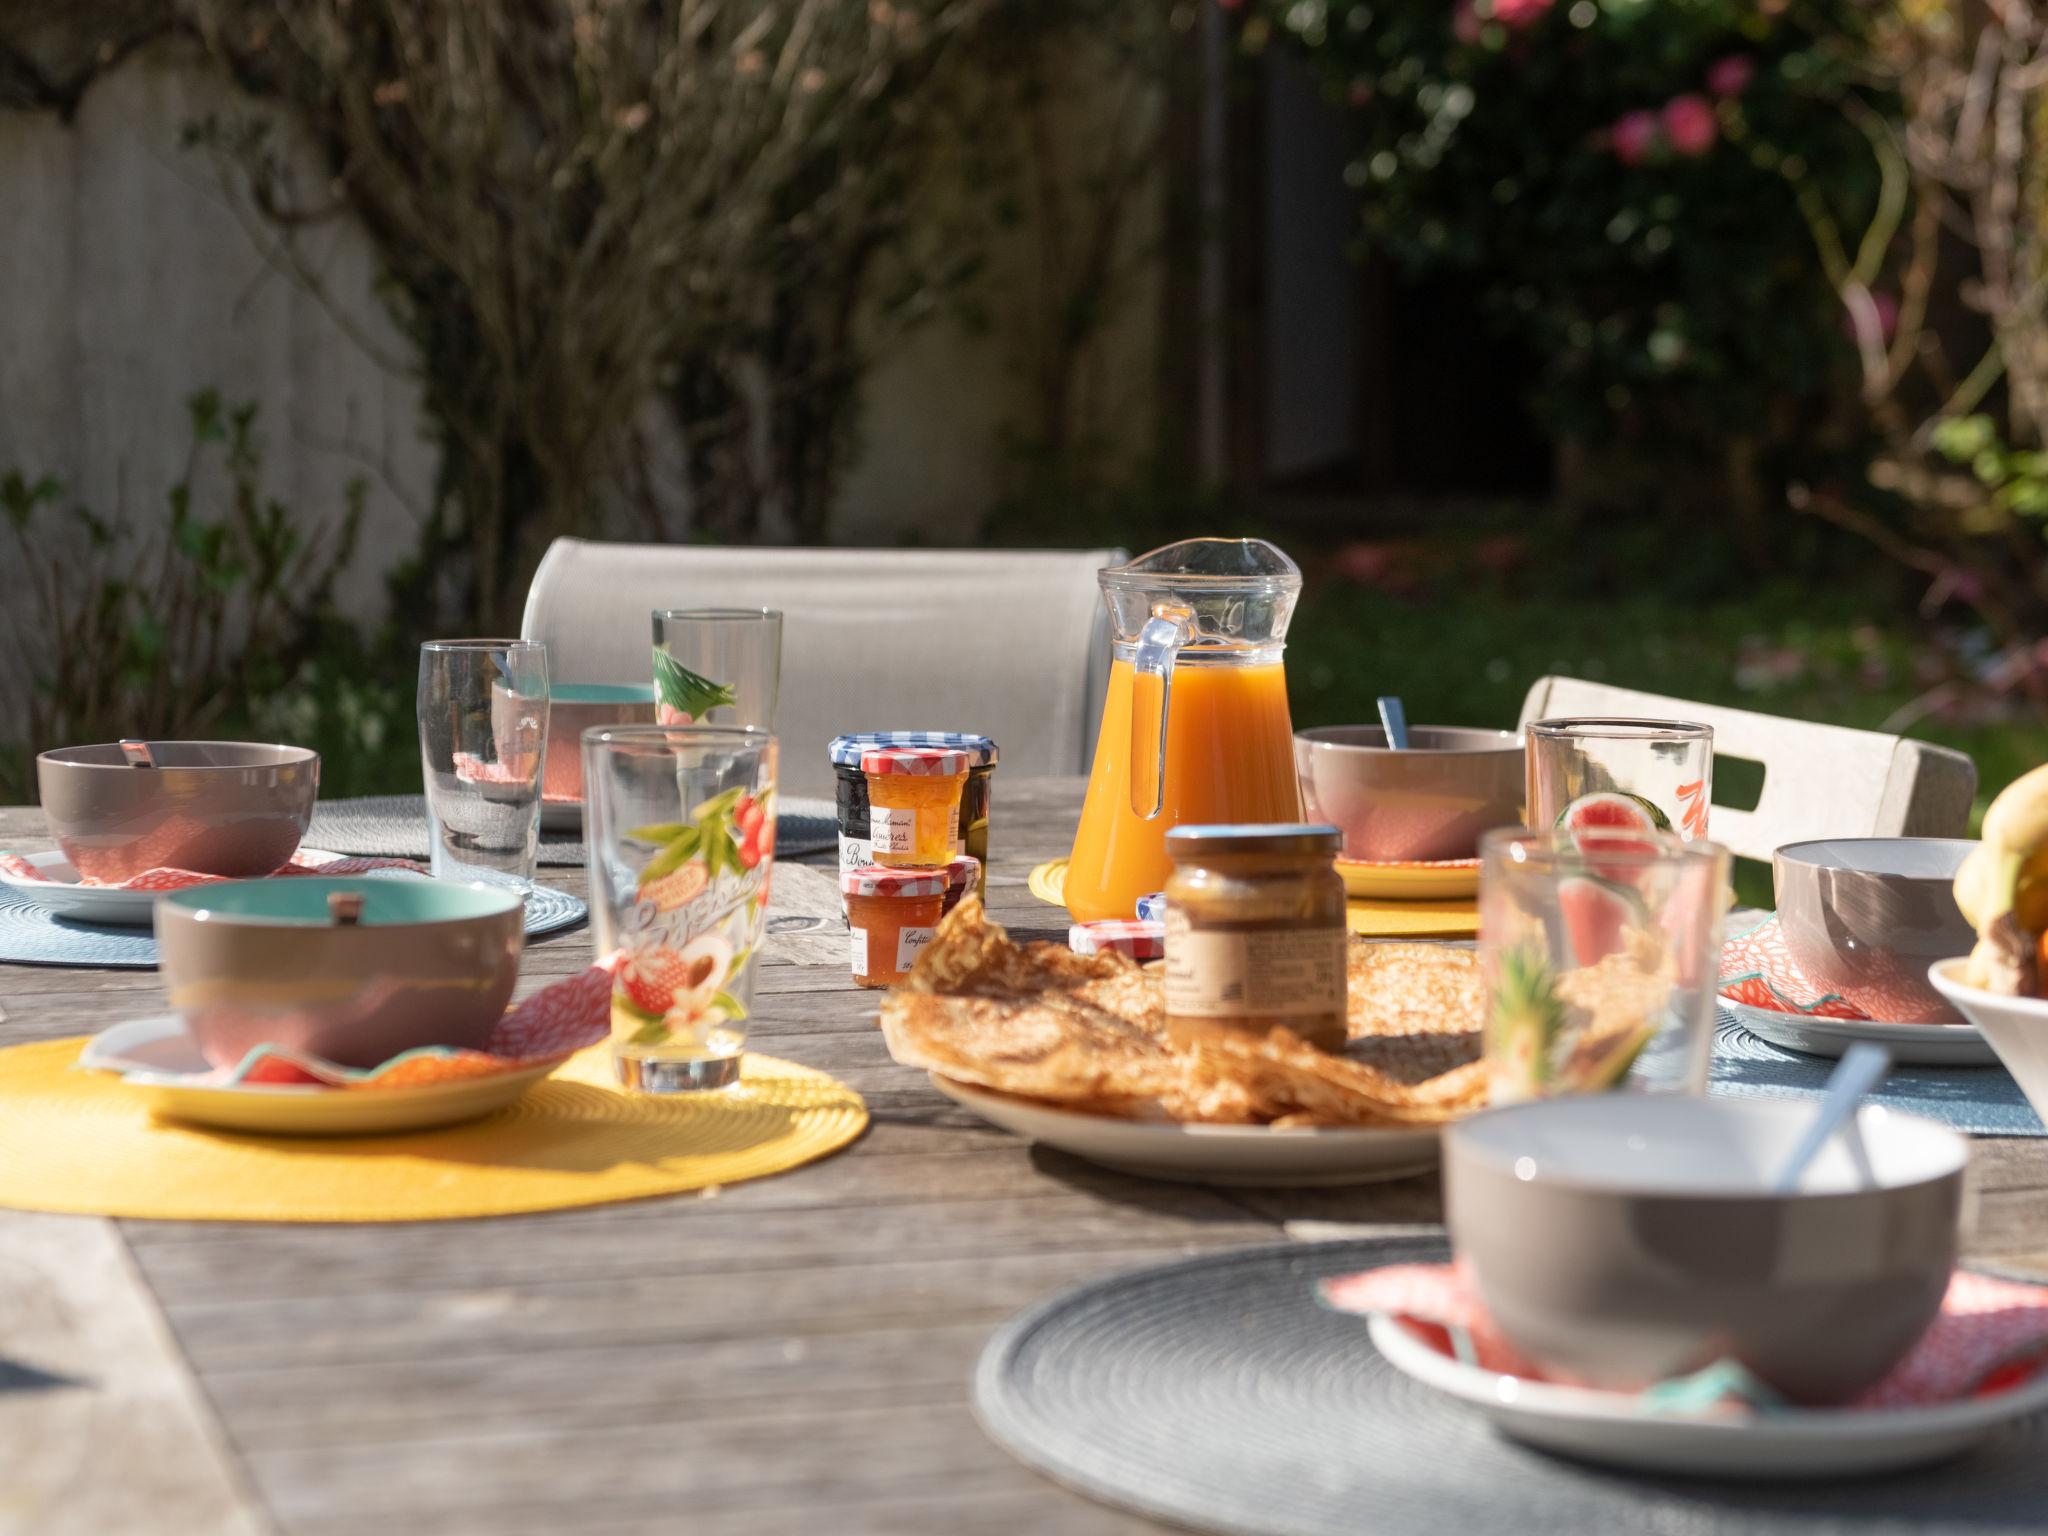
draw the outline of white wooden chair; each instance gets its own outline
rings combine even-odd
[[[1759,762],[1765,772],[1758,800],[1749,811],[1713,805],[1709,836],[1741,856],[1766,861],[1781,844],[1822,837],[1891,836],[1964,837],[1978,779],[1973,762],[1959,751],[1882,733],[1814,723],[1649,694],[1575,678],[1546,675],[1529,689],[1521,714],[1521,725],[1548,718],[1599,716],[1643,717],[1704,723],[1713,729],[1715,755]]]
[[[548,548],[529,590],[521,634],[548,643],[551,677],[560,682],[645,682],[651,675],[652,610],[685,607],[771,607],[785,614],[778,726],[782,788],[797,795],[831,795],[834,781],[825,750],[834,734],[865,729],[948,729],[986,733],[998,742],[1003,773],[1040,776],[1088,771],[1110,663],[1107,617],[1095,578],[1099,568],[1124,560],[1122,551],[968,551],[754,548],[603,543],[562,537]]]

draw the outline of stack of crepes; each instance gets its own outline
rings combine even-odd
[[[1351,1050],[1340,1056],[1317,1050],[1283,1030],[1257,1038],[1220,1031],[1185,1046],[1168,1037],[1159,972],[1116,952],[1081,955],[1051,942],[1019,945],[970,896],[945,918],[904,984],[884,1000],[880,1022],[895,1060],[957,1082],[1084,1113],[1127,1118],[1276,1126],[1417,1127],[1452,1121],[1483,1105],[1487,1089],[1479,1049],[1484,995],[1475,957],[1468,951],[1421,945],[1353,944],[1349,978]]]
[[[361,874],[380,869],[400,870],[424,875],[428,872],[422,864],[402,859],[363,857],[318,859],[301,852],[266,878],[307,875],[331,877]],[[155,867],[120,882],[105,882],[83,877],[76,884],[103,889],[130,890],[175,890],[195,885],[215,883],[234,878],[172,867]],[[19,854],[0,852],[0,872],[18,880],[45,881],[51,878]]]

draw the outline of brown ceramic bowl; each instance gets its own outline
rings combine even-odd
[[[155,769],[132,767],[118,744],[73,747],[41,753],[36,761],[40,801],[53,835],[82,878],[116,884],[154,867],[173,867],[232,878],[251,878],[270,874],[293,856],[312,816],[319,780],[319,755],[305,748],[254,743],[147,741]]]
[[[1822,1151],[1795,1194],[1771,1193],[1771,1178],[1812,1120],[1816,1105],[1798,1101],[1612,1094],[1535,1102],[1491,1111],[1447,1128],[1443,1138],[1446,1220],[1458,1258],[1471,1266],[1492,1320],[1523,1354],[1553,1370],[1598,1386],[1633,1389],[1733,1357],[1796,1403],[1842,1403],[1879,1380],[1914,1344],[1937,1313],[1956,1258],[1967,1139],[1932,1121],[1866,1106],[1857,1122],[1876,1178],[1864,1189],[1839,1136]]]
[[[209,1063],[232,1068],[259,1044],[282,1044],[352,1067],[371,1068],[407,1050],[427,1046],[481,1048],[505,1010],[523,946],[523,895],[508,887],[400,877],[294,877],[193,887],[165,894],[156,905],[155,926],[169,999]],[[352,925],[336,921],[330,898],[362,897],[360,920]]]
[[[1295,760],[1308,820],[1338,825],[1345,837],[1343,858],[1376,861],[1424,861],[1475,858],[1479,834],[1498,827],[1521,825],[1525,788],[1525,754],[1521,738],[1513,732],[1430,726],[1410,727],[1410,749],[1393,751],[1379,726],[1330,726],[1295,733]]]
[[[1788,952],[1809,981],[1822,991],[1837,993],[1872,1018],[1893,1023],[1958,1022],[1960,1017],[1928,980],[1928,968],[1934,961],[1969,952],[1975,941],[1974,931],[1955,903],[1952,886],[1957,869],[1976,844],[1969,840],[1921,838],[1845,838],[1800,842],[1780,847],[1773,856],[1777,914]]]
[[[544,798],[558,803],[580,801],[584,798],[581,738],[587,728],[624,724],[654,724],[656,719],[654,690],[651,684],[563,684],[550,686],[543,787]]]

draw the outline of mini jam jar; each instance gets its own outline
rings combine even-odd
[[[949,914],[969,893],[979,893],[982,883],[981,862],[970,854],[957,854],[946,864],[947,888],[942,911]]]
[[[1184,1042],[1219,1029],[1263,1037],[1279,1027],[1326,1051],[1341,1051],[1347,1039],[1348,944],[1346,890],[1334,862],[1342,846],[1342,833],[1333,826],[1318,824],[1178,825],[1164,839],[1174,869],[1165,887],[1164,995],[1168,1033]]]
[[[981,862],[983,872],[977,892],[985,897],[992,779],[1000,755],[991,737],[967,732],[895,730],[846,733],[833,738],[827,753],[835,772],[840,868],[844,870],[873,862],[867,780],[859,765],[863,751],[876,746],[921,746],[950,748],[964,752],[968,759],[968,777],[962,793],[959,845],[955,851],[970,854]]]
[[[855,983],[865,987],[884,987],[900,983],[909,972],[916,956],[931,940],[945,904],[949,872],[943,868],[905,868],[868,865],[841,872],[840,885],[849,920],[851,972]]]

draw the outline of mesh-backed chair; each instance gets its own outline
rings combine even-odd
[[[1088,770],[1111,658],[1106,613],[1095,578],[1099,568],[1123,560],[1120,550],[1004,552],[638,545],[563,538],[551,544],[530,587],[521,633],[549,644],[551,676],[561,682],[644,682],[650,677],[651,611],[687,607],[770,607],[785,614],[778,729],[782,788],[798,795],[830,795],[834,779],[825,754],[832,735],[863,729],[952,729],[984,733],[998,741],[1004,775],[1075,774]]]
[[[1965,835],[1978,777],[1972,761],[1954,750],[1882,733],[1813,723],[1654,695],[1575,678],[1547,675],[1531,686],[1521,712],[1522,725],[1546,718],[1600,716],[1646,717],[1701,722],[1713,728],[1715,755],[1760,762],[1765,776],[1754,808],[1743,810],[1716,804],[1711,811],[1710,836],[1740,856],[1767,861],[1783,843],[1826,837],[1897,836],[1959,837]]]

